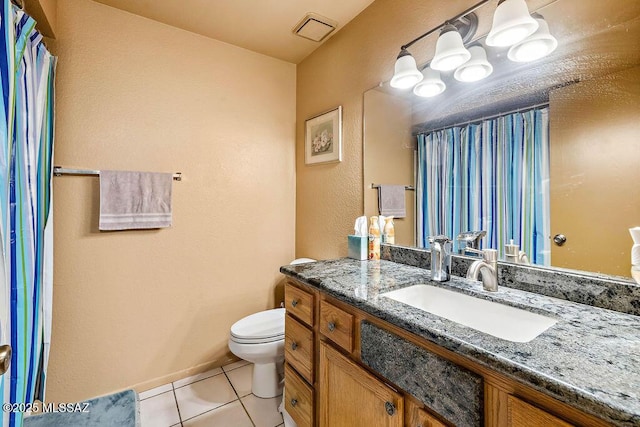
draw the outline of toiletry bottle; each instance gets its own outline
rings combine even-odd
[[[385,223],[384,227],[383,232],[382,242],[388,244],[395,244],[395,233],[393,220],[393,216],[385,217]]]
[[[369,260],[380,260],[380,229],[378,223],[378,217],[373,215],[370,219],[369,234],[368,236],[369,240]]]
[[[634,280],[640,285],[640,227],[629,228],[629,231],[634,243],[631,250],[631,275]]]
[[[518,261],[519,246],[515,244],[514,243],[513,239],[511,239],[509,244],[505,244],[505,261],[515,263],[519,262]]]

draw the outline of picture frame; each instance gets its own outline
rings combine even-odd
[[[342,106],[338,107],[313,117],[305,121],[305,164],[308,165],[342,161]]]

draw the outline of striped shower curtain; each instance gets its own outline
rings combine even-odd
[[[417,224],[418,246],[428,247],[428,236],[443,234],[455,239],[460,232],[486,230],[487,236],[481,241],[481,247],[498,249],[500,257],[504,255],[504,245],[512,241],[527,253],[532,263],[543,265],[550,265],[549,164],[548,107],[503,116],[476,124],[450,128],[418,136],[417,199]]]
[[[0,244],[0,344],[11,344],[13,351],[10,368],[0,379],[0,390],[4,403],[25,403],[44,398],[44,384],[48,359],[51,325],[52,281],[52,200],[51,189],[54,111],[54,75],[56,60],[47,50],[40,35],[35,28],[35,21],[7,0],[3,0],[0,25],[0,89],[2,93],[0,128]],[[22,414],[3,411],[2,426],[22,426]]]

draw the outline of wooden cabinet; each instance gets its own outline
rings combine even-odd
[[[535,427],[539,426],[552,427],[571,427],[572,425],[552,415],[513,396],[507,396],[508,420],[508,427]]]
[[[340,309],[326,301],[322,300],[320,304],[320,332],[339,346],[350,353],[353,349],[353,340],[354,316]]]
[[[557,400],[526,385],[512,380],[484,366],[359,310],[294,280],[289,280],[285,286],[285,304],[287,312],[285,323],[285,408],[300,427],[376,427],[441,427],[456,424],[452,415],[439,409],[436,401],[419,393],[409,394],[402,383],[367,362],[365,347],[361,343],[367,322],[389,333],[396,335],[464,370],[468,370],[482,379],[480,409],[484,408],[484,417],[479,416],[479,422],[492,427],[527,427],[532,426],[569,427],[573,424],[587,426],[607,426],[605,422]],[[389,382],[397,384],[388,385],[380,379],[384,374]],[[439,398],[447,395],[438,390]],[[390,357],[380,356],[387,361]]]
[[[294,316],[307,325],[312,326],[313,322],[314,300],[314,295],[288,283],[285,287],[285,307],[288,313]]]
[[[320,367],[318,396],[320,401],[319,412],[320,427],[374,427],[378,426],[391,427],[402,427],[404,420],[403,396],[390,388],[366,371],[325,343],[320,343]]]
[[[415,418],[413,423],[409,424],[412,427],[446,427],[445,425],[433,416],[423,409],[419,409],[415,414]]]
[[[315,409],[316,405],[314,386],[316,368],[315,363],[316,350],[315,315],[315,294],[304,290],[290,283],[285,284],[285,305],[287,313],[285,317],[285,378],[284,407],[299,427],[312,427],[316,425]]]
[[[286,315],[285,322],[285,358],[290,365],[303,377],[311,384],[313,384],[314,376],[313,362],[314,348],[313,331],[309,329],[289,315]]]
[[[446,425],[439,420],[424,409],[408,401],[405,402],[406,412],[406,421],[405,425],[408,427],[446,427]]]
[[[285,409],[296,423],[298,427],[310,427],[314,425],[314,392],[312,388],[295,373],[289,365],[285,365],[285,382],[286,386],[285,397]]]

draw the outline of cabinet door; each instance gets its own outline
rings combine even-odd
[[[374,427],[378,426],[391,427],[403,427],[404,405],[403,397],[334,349],[325,343],[321,343],[320,350],[320,377],[319,382],[320,416],[320,427]]]
[[[508,427],[534,427],[538,426],[553,427],[571,427],[571,424],[565,422],[541,409],[535,407],[513,396],[508,396],[507,400],[508,408]]]
[[[409,407],[407,410],[407,427],[445,427],[445,425],[425,410],[414,405],[408,405]]]

